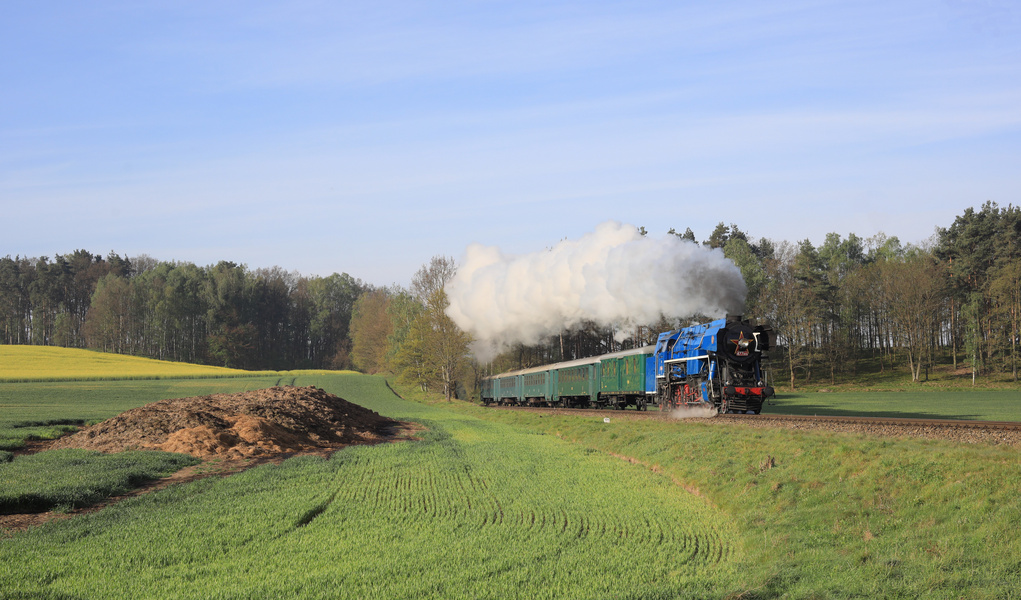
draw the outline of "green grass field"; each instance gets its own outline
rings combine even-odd
[[[1021,541],[1013,534],[1021,524],[1021,462],[1018,447],[970,445],[928,440],[867,437],[861,435],[727,427],[688,422],[613,420],[608,424],[597,418],[578,415],[544,416],[461,405],[465,413],[571,441],[593,451],[629,457],[706,497],[739,528],[744,593],[740,598],[1013,598],[1021,587]]]
[[[1014,390],[935,390],[892,392],[882,391],[876,392],[790,393],[780,392],[765,405],[762,412],[776,414],[897,417],[974,420],[1009,421],[1021,421],[1021,388]]]
[[[718,597],[721,590],[739,590],[739,574],[734,565],[744,560],[735,526],[703,499],[683,492],[668,477],[562,440],[395,398],[381,379],[364,376],[321,376],[297,381],[316,384],[392,416],[419,421],[427,427],[420,441],[348,448],[329,459],[297,458],[223,479],[205,480],[122,502],[93,515],[52,523],[0,540],[0,587],[11,597],[340,598],[637,598]]]
[[[185,466],[202,462],[188,455],[153,451],[130,451],[112,454],[81,450],[63,449],[23,456],[0,466],[0,480],[4,484],[0,491],[0,512],[41,512],[49,510],[63,511],[92,505],[108,497],[129,492],[141,484],[170,474]]]
[[[87,382],[0,383],[0,433],[50,427],[63,420],[97,420],[157,399],[285,384],[314,385],[388,415],[425,425],[420,441],[346,448],[329,459],[298,458],[224,478],[211,478],[133,498],[93,513],[0,537],[0,598],[507,598],[1012,598],[1021,587],[1021,543],[1014,534],[1021,523],[1021,465],[1017,448],[829,433],[714,426],[690,422],[603,421],[582,411],[562,416],[511,413],[458,402],[447,403],[402,390],[407,402],[392,394],[382,379],[358,374],[292,374],[282,377]],[[774,409],[795,412],[846,411],[1011,420],[1016,395],[991,393],[857,395],[845,392],[781,395]],[[38,466],[0,455],[0,489],[15,481],[5,467],[16,466],[20,483],[53,478],[67,458],[44,452]],[[86,479],[103,477],[113,464],[97,467]]]

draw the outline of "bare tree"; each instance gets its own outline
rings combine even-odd
[[[442,290],[457,272],[457,266],[455,261],[452,257],[442,256],[433,256],[429,263],[418,270],[412,279],[411,288],[412,295],[424,305],[428,305],[430,301],[436,298],[436,292]]]
[[[884,303],[889,311],[891,323],[891,341],[906,350],[913,381],[920,381],[921,368],[926,362],[926,352],[938,326],[940,308],[944,303],[945,289],[940,265],[930,252],[914,251],[902,258],[897,258],[878,263],[874,266],[879,269]]]
[[[773,257],[765,261],[765,265],[768,279],[768,290],[762,303],[762,310],[780,334],[782,344],[786,346],[787,365],[790,372],[790,389],[794,389],[797,370],[805,366],[810,348],[813,321],[811,295],[805,282],[797,277],[795,261],[798,252],[797,248],[786,242],[782,242],[776,246]]]

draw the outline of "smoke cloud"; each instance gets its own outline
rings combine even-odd
[[[738,267],[719,250],[708,249],[670,234],[661,238],[643,237],[635,226],[608,221],[578,240],[565,240],[550,249],[521,256],[504,255],[497,247],[474,244],[468,247],[463,262],[445,288],[450,304],[446,313],[457,325],[475,337],[474,351],[480,360],[487,361],[516,343],[534,344],[547,337],[587,321],[606,327],[656,323],[661,317],[681,318],[698,313],[713,316],[742,312],[747,289]]]

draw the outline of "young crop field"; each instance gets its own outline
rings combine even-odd
[[[159,398],[259,388],[278,384],[315,385],[381,413],[424,425],[417,441],[349,447],[327,459],[301,456],[227,477],[203,479],[127,500],[95,512],[0,537],[0,598],[279,598],[963,598],[1011,598],[1021,589],[1021,541],[1013,534],[1021,525],[1021,466],[1017,447],[689,423],[601,418],[580,411],[555,416],[503,411],[459,402],[411,402],[396,397],[381,378],[348,374],[294,374],[261,378],[0,384],[0,411],[14,410],[21,421],[95,420]],[[815,392],[776,408],[818,411],[824,398],[833,410],[879,413],[890,401]],[[958,402],[935,395],[889,394],[903,400],[898,412],[946,416]],[[970,406],[989,403],[959,417],[994,418],[1013,397],[967,396]],[[18,478],[29,482],[34,467],[42,478],[52,466],[20,464]],[[94,466],[96,479],[115,465]]]
[[[223,479],[208,479],[125,501],[99,512],[41,526],[0,540],[0,587],[11,597],[123,598],[128,597],[219,598],[251,597],[366,598],[638,598],[719,597],[722,591],[739,589],[737,565],[744,561],[734,525],[706,501],[683,490],[665,476],[557,438],[397,399],[379,378],[314,377],[297,383],[316,384],[397,418],[417,420],[427,427],[419,441],[347,448],[327,459],[304,457],[254,469]]]
[[[149,451],[130,451],[112,454],[72,449],[63,449],[23,456],[16,460],[0,461],[0,480],[4,484],[0,491],[0,513],[55,510],[59,511],[91,505],[110,496],[129,492],[143,482],[167,475],[183,467],[202,462],[188,455]]]

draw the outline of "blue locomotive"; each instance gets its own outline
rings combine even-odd
[[[775,333],[770,327],[754,324],[736,315],[712,322],[661,333],[655,345],[583,359],[508,372],[482,379],[482,403],[569,407],[625,408],[631,405],[641,411],[654,404],[664,410],[685,406],[709,406],[720,412],[760,412],[764,401],[774,394],[763,365],[763,353],[775,345]]]

